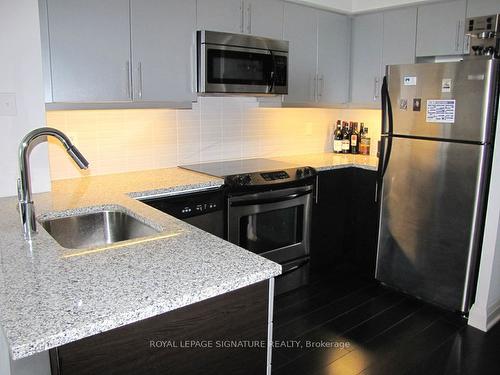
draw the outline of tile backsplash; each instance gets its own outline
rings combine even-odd
[[[314,153],[331,151],[330,133],[332,125],[339,119],[363,122],[369,127],[373,146],[380,137],[380,111],[301,108],[260,108],[255,98],[223,98],[201,97],[191,110],[167,110],[163,109],[67,111],[47,111],[47,125],[64,131],[92,164],[87,171],[80,171],[56,141],[50,140],[49,153],[52,180],[170,167],[191,163],[231,159]],[[376,146],[372,148],[372,153],[376,153]]]

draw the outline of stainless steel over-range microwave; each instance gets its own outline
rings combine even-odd
[[[277,40],[246,35],[207,31],[197,31],[197,91],[201,94],[243,94],[260,96],[261,95],[280,95],[288,93],[288,59],[289,41]]]

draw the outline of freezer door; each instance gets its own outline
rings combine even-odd
[[[389,94],[392,102],[394,121],[394,134],[485,143],[490,142],[491,132],[491,125],[496,112],[496,102],[495,97],[498,84],[498,60],[470,60],[461,62],[403,65],[387,66],[388,84]],[[447,114],[445,119],[442,115],[444,110]]]
[[[468,311],[470,303],[470,292],[475,283],[475,271],[482,224],[484,187],[484,165],[489,151],[489,146],[400,138],[393,138],[393,149],[383,184],[381,210],[381,220],[377,258],[376,279],[415,296],[455,311]]]

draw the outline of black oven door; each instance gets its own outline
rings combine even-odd
[[[228,198],[228,240],[250,251],[263,256],[278,263],[284,263],[309,255],[310,231],[310,225],[312,205],[313,186],[296,187],[267,192],[232,197]]]
[[[286,54],[263,49],[256,49],[241,47],[217,45],[205,44],[203,51],[203,62],[201,82],[203,86],[201,91],[207,93],[241,93],[270,94],[279,94],[286,89],[280,86],[285,78],[282,78],[283,74],[277,73],[285,69],[280,66],[286,63]]]

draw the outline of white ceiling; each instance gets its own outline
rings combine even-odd
[[[439,0],[289,0],[293,2],[311,4],[323,8],[348,13],[355,13],[371,11],[372,10],[388,8],[412,4],[417,4],[421,3],[434,2]]]

